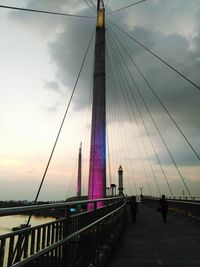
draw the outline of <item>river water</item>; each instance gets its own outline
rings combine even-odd
[[[20,225],[23,224],[27,223],[28,217],[27,215],[12,215],[14,216],[10,216],[0,217],[0,235],[2,235],[7,233],[12,232],[12,228]],[[30,226],[36,226],[42,224],[47,223],[56,219],[52,217],[33,216],[32,216],[30,224],[32,225]],[[7,266],[8,254],[8,249],[9,245],[7,241],[5,245],[5,253],[3,261],[3,267],[5,267]]]
[[[27,223],[28,217],[27,215],[12,215],[14,216],[10,216],[0,217],[0,235],[5,234],[11,232],[13,227],[20,226],[18,225]],[[45,223],[55,220],[55,218],[51,217],[33,216],[32,216],[30,224],[32,225],[30,226],[34,226]]]

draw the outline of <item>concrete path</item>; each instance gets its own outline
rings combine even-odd
[[[197,226],[187,221],[182,217],[177,215],[171,214],[168,215],[168,221],[165,225],[162,221],[161,214],[151,208],[143,206],[140,206],[137,216],[137,221],[134,225],[130,221],[130,216],[128,219],[123,236],[117,245],[111,256],[110,262],[108,263],[107,267],[155,267],[159,266],[170,267],[200,267],[200,226]]]

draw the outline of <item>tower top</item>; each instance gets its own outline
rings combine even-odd
[[[119,171],[123,171],[121,164],[119,167]]]
[[[98,0],[97,5],[97,28],[104,28],[105,24],[105,13],[104,2],[102,0]]]
[[[103,0],[98,0],[97,3],[97,11],[99,11],[99,10],[104,8],[104,4]]]

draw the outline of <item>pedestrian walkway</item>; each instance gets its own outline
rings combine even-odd
[[[129,217],[123,234],[121,239],[117,245],[116,248],[111,255],[110,261],[107,267],[155,267],[159,266],[170,267],[200,267],[200,226],[197,226],[183,219],[183,217],[173,214],[168,215],[167,223],[163,223],[160,213],[151,208],[143,206],[139,206],[139,212],[137,215],[137,220],[135,224],[132,224]]]

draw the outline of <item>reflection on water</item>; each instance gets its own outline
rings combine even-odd
[[[12,215],[14,216],[10,216],[0,217],[0,235],[5,234],[12,231],[12,228],[21,225],[19,224],[23,224],[27,223],[28,217],[27,215]],[[45,223],[55,220],[55,218],[51,217],[33,216],[32,217],[31,222],[31,226],[34,226]]]

